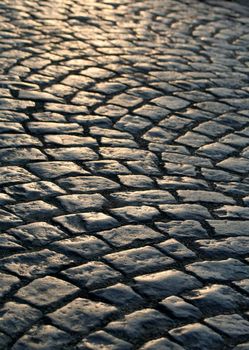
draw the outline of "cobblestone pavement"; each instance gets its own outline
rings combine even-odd
[[[249,10],[233,2],[185,0],[2,0],[0,6],[0,185],[1,250],[0,293],[2,300],[0,314],[0,349],[27,350],[99,349],[110,350],[190,350],[249,349],[249,54]]]

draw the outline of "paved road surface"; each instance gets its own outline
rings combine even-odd
[[[233,2],[185,0],[2,0],[0,6],[0,166],[1,272],[0,349],[27,350],[101,350],[167,350],[190,350],[249,349],[249,54],[249,10]]]

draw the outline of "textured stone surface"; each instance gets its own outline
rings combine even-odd
[[[236,309],[240,307],[247,307],[248,303],[248,299],[230,287],[225,285],[213,284],[200,289],[193,290],[184,295],[185,298],[205,313],[218,314],[221,312],[229,312]],[[239,285],[241,281],[235,283]]]
[[[8,232],[15,237],[17,237],[24,245],[28,247],[32,244],[34,247],[45,246],[51,242],[62,239],[68,237],[65,233],[55,226],[52,225],[45,222],[36,222],[28,224],[24,225],[21,225],[15,228],[11,228]]]
[[[168,234],[171,238],[180,239],[178,240],[185,239],[192,239],[203,238],[208,237],[206,230],[204,229],[198,221],[192,220],[185,220],[183,221],[170,221],[166,223],[164,222],[157,222],[156,224],[157,228],[161,230],[163,233]]]
[[[143,275],[135,278],[135,282],[136,282],[135,286],[138,291],[143,294],[153,299],[157,299],[172,295],[175,295],[181,293],[186,290],[192,289],[196,287],[201,285],[201,283],[197,281],[194,277],[188,275],[180,271],[174,270],[170,270],[151,274]]]
[[[179,319],[186,321],[195,320],[201,318],[202,314],[198,308],[186,302],[182,299],[180,297],[172,296],[171,296],[161,301],[160,305],[167,309],[169,312],[174,318]]]
[[[190,324],[182,327],[173,329],[169,332],[172,337],[187,349],[191,350],[194,349],[196,350],[199,349],[207,350],[212,349],[216,350],[217,349],[222,349],[223,345],[222,337],[213,331],[209,328],[203,325],[198,323],[193,323],[195,324]]]
[[[237,280],[242,279],[249,276],[249,267],[245,264],[233,258],[229,258],[225,260],[215,261],[211,261],[197,262],[187,266],[187,270],[192,272],[202,279],[207,280],[227,281],[232,280]]]
[[[207,318],[205,321],[206,323],[219,331],[229,337],[235,338],[248,335],[249,327],[249,322],[241,317],[240,315],[236,314],[232,314],[230,315],[219,315],[211,318]]]
[[[101,348],[113,350],[131,350],[132,348],[132,344],[117,338],[103,331],[98,331],[93,333],[89,336],[88,337],[83,339],[77,346],[77,350],[83,350],[87,349],[89,350],[93,350],[97,348]]]
[[[80,287],[89,289],[101,287],[107,285],[112,282],[116,281],[122,277],[120,273],[107,265],[101,262],[95,261],[91,261],[91,262],[75,267],[65,270],[62,273],[63,276],[65,276],[74,283]]]
[[[165,338],[161,338],[159,339],[153,340],[148,342],[141,347],[140,349],[143,350],[162,350],[166,349],[177,350],[183,350],[183,348],[179,345]]]
[[[128,339],[132,339],[132,341],[137,341],[141,338],[146,338],[146,337],[155,335],[159,331],[163,330],[168,329],[172,326],[173,322],[170,318],[164,315],[156,310],[147,308],[147,309],[137,311],[130,314],[126,315],[124,319],[119,321],[114,321],[109,323],[106,328],[109,333],[120,338]]]
[[[4,258],[2,261],[3,266],[8,270],[20,276],[26,277],[30,277],[44,275],[50,272],[58,271],[60,267],[68,264],[72,261],[62,254],[58,254],[47,249],[46,249],[35,252],[19,254],[13,255],[14,256]]]
[[[248,349],[249,285],[249,91],[248,85],[249,73],[249,8],[246,0],[215,1],[183,0],[63,0],[2,0],[0,4],[0,278],[0,350],[17,350],[150,350],[217,350]]]
[[[28,285],[20,289],[16,295],[17,297],[34,305],[39,307],[48,306],[52,305],[54,303],[63,301],[66,297],[71,296],[77,293],[78,289],[74,286],[68,283],[63,281],[56,278],[47,276],[43,278],[34,280]]]
[[[71,338],[69,334],[53,326],[49,325],[45,325],[43,326],[34,326],[23,336],[14,344],[13,349],[18,350],[25,349],[23,348],[28,348],[33,350],[38,349],[45,349],[49,350],[60,349],[65,346],[68,346],[71,341]]]
[[[126,225],[126,226],[115,228],[111,230],[99,232],[98,234],[104,239],[111,245],[115,247],[119,247],[138,244],[140,242],[144,242],[144,243],[152,241],[159,239],[159,240],[163,238],[163,235],[156,231],[144,225]]]
[[[1,280],[0,293],[1,297],[2,297],[10,291],[14,286],[18,285],[19,281],[20,280],[16,277],[8,274],[2,273],[0,275]]]
[[[22,333],[30,327],[34,323],[42,317],[42,313],[36,309],[29,306],[29,305],[18,303],[12,302],[8,302],[2,306],[1,311],[0,326],[0,330],[6,333],[12,337]]]
[[[144,300],[137,293],[136,294],[132,288],[124,284],[119,283],[115,285],[114,285],[94,291],[94,294],[104,300],[105,302],[110,303],[118,307],[125,309],[125,311],[136,307],[142,305],[144,305]]]
[[[52,322],[65,329],[82,334],[86,334],[95,329],[101,326],[105,320],[109,317],[113,316],[116,312],[115,307],[102,303],[90,301],[90,300],[78,298],[54,312],[49,314],[48,315]]]
[[[151,270],[151,271],[165,268],[165,267],[173,264],[174,260],[170,258],[165,256],[160,252],[154,248],[147,246],[144,247],[126,250],[127,251],[106,255],[105,258],[109,263],[126,274],[137,274]]]

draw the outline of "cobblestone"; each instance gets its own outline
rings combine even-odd
[[[14,286],[18,285],[19,281],[20,280],[16,277],[8,274],[1,273],[1,282],[0,293],[1,297],[2,297],[10,291]]]
[[[208,237],[206,230],[204,229],[198,221],[192,220],[186,220],[182,221],[178,220],[180,221],[171,221],[167,223],[163,222],[160,222],[156,223],[156,226],[165,233],[169,235],[169,236],[179,240],[184,239],[190,239],[203,238]]]
[[[242,279],[249,274],[249,270],[247,265],[243,263],[238,260],[231,258],[227,259],[218,261],[211,261],[197,262],[187,266],[187,270],[193,272],[202,279],[207,280],[227,281],[231,280]]]
[[[41,326],[34,326],[23,336],[14,344],[13,349],[18,350],[25,348],[34,349],[40,349],[45,348],[49,350],[56,349],[61,349],[61,347],[66,346],[71,342],[71,338],[69,334],[53,326],[49,325],[45,325]]]
[[[171,296],[161,301],[160,305],[167,309],[174,318],[184,320],[193,321],[201,318],[202,314],[198,308],[186,302],[181,298],[173,296]]]
[[[190,324],[179,328],[176,328],[170,331],[170,335],[177,341],[187,349],[202,349],[206,350],[211,349],[222,349],[223,343],[221,336],[214,332],[209,328],[199,323]]]
[[[3,0],[0,5],[0,277],[0,349],[7,350],[110,350],[206,350],[236,350],[249,349],[249,255],[249,90],[248,86],[249,8],[245,0],[180,0],[86,0]]]
[[[129,314],[125,316],[124,320],[111,322],[107,325],[106,330],[113,335],[119,338],[129,340],[127,339],[132,339],[132,343],[138,341],[141,337],[145,338],[150,337],[157,333],[158,331],[167,329],[171,327],[174,322],[169,318],[156,310],[147,308],[147,309],[137,311],[133,313]]]
[[[101,298],[106,302],[110,303],[118,307],[123,308],[126,310],[130,309],[134,309],[140,306],[144,305],[144,301],[138,294],[134,292],[132,288],[124,284],[118,283],[118,284],[110,286],[106,288],[98,289],[94,291],[94,295],[95,295]]]
[[[20,276],[28,277],[32,278],[38,276],[45,275],[49,272],[57,271],[62,266],[68,265],[71,261],[67,258],[61,254],[57,254],[47,249],[36,252],[19,254],[14,255],[11,257],[7,257],[2,260],[3,266],[8,270]]]
[[[118,269],[122,272],[126,274],[139,274],[143,272],[157,270],[164,268],[171,265],[175,261],[170,258],[165,256],[154,248],[152,247],[145,246],[141,248],[132,249],[112,254],[106,255],[105,258],[111,265]]]
[[[156,350],[156,349],[160,350],[167,349],[178,350],[182,350],[183,348],[179,345],[165,338],[160,338],[162,339],[153,340],[148,342],[144,344],[144,346],[139,349],[144,350]]]
[[[99,326],[109,317],[113,316],[116,312],[116,308],[112,306],[102,303],[98,302],[94,302],[87,299],[77,298],[70,303],[66,305],[52,313],[48,314],[48,316],[54,324],[66,329],[66,330],[76,332],[83,335],[88,333],[93,329]]]
[[[185,299],[192,303],[201,310],[206,313],[213,314],[213,315],[218,314],[222,312],[230,312],[240,307],[247,307],[248,303],[248,299],[230,287],[225,285],[213,284],[200,289],[194,290],[184,295]]]
[[[230,314],[232,315],[221,315],[206,319],[205,322],[209,325],[223,333],[224,333],[229,337],[234,337],[234,338],[248,334],[249,324],[249,322],[245,320],[239,315],[235,314]]]
[[[31,245],[35,247],[45,246],[52,241],[62,239],[68,237],[65,233],[56,227],[45,222],[36,222],[25,225],[22,225],[15,228],[11,228],[8,232],[15,237],[20,241],[26,246],[30,246]]]
[[[186,274],[180,271],[176,270],[166,270],[168,271],[159,272],[152,274],[143,275],[135,278],[136,283],[135,286],[139,292],[149,297],[149,298],[158,299],[172,295],[179,294],[187,290],[192,289],[196,287],[201,285],[201,283],[193,277]]]
[[[19,298],[32,304],[37,307],[46,307],[52,305],[53,303],[57,303],[62,301],[68,297],[68,296],[72,296],[77,293],[78,289],[74,286],[69,284],[70,283],[65,282],[53,277],[46,276],[46,277],[32,281],[30,284],[20,289],[16,295]]]
[[[6,333],[12,337],[22,333],[27,329],[34,323],[42,317],[42,313],[36,309],[26,304],[11,302],[7,302],[1,309],[0,330]]]

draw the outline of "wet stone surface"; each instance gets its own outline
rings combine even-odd
[[[175,0],[32,0],[2,0],[0,4],[0,296],[0,350],[249,350],[249,188],[249,8],[244,0],[221,1]]]

